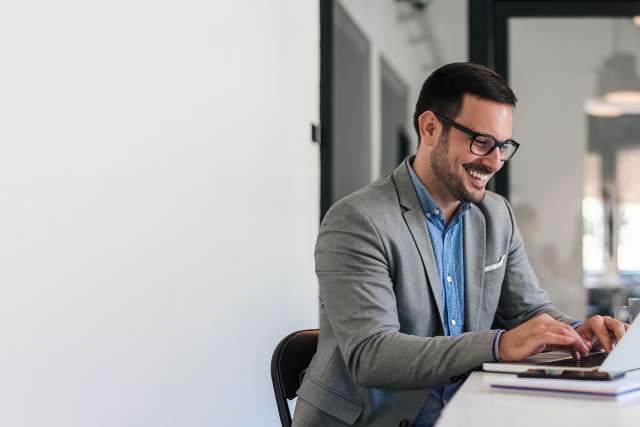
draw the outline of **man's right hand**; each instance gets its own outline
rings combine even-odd
[[[499,341],[498,350],[500,358],[506,362],[514,362],[550,349],[557,349],[567,351],[577,358],[588,353],[591,347],[591,343],[583,339],[571,326],[558,321],[546,314],[540,314],[515,328],[502,334]]]

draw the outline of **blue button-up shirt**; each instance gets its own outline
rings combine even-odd
[[[425,221],[430,237],[440,280],[440,297],[444,304],[445,322],[443,330],[445,336],[456,336],[461,334],[464,329],[464,263],[463,220],[464,214],[470,209],[471,204],[462,202],[456,213],[449,223],[445,225],[442,211],[433,200],[426,188],[417,176],[412,167],[413,156],[407,160],[407,166],[423,212],[425,216]],[[429,398],[415,421],[416,427],[423,427],[432,426],[437,420],[442,409],[460,387],[461,381],[442,387],[434,387]],[[500,360],[498,352],[499,337],[505,330],[499,330],[494,339],[493,347],[494,359]],[[574,329],[581,325],[581,320],[570,324]]]
[[[470,203],[462,202],[452,219],[446,225],[444,219],[444,213],[433,200],[426,188],[417,176],[411,165],[412,159],[407,159],[407,166],[423,212],[425,217],[425,221],[430,237],[440,280],[440,296],[443,303],[445,322],[442,326],[445,336],[457,336],[461,334],[464,328],[464,274],[463,217],[470,207]],[[431,395],[416,420],[416,426],[428,426],[433,424],[437,419],[443,406],[453,395],[461,383],[455,383],[444,387],[433,387]]]

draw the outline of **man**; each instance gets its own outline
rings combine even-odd
[[[625,324],[608,317],[595,316],[582,323],[555,309],[538,283],[526,255],[511,207],[504,198],[484,189],[488,181],[516,151],[519,144],[512,140],[512,111],[517,99],[500,75],[480,65],[455,62],[436,70],[424,83],[415,109],[414,124],[420,142],[416,154],[370,185],[335,203],[322,222],[316,246],[316,270],[320,288],[320,333],[318,349],[299,388],[294,420],[296,426],[431,426],[436,420],[441,410],[471,370],[490,360],[516,361],[550,348],[565,349],[580,358],[595,344],[609,351],[625,332]],[[504,325],[507,331],[491,329],[494,319]]]

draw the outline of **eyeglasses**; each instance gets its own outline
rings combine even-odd
[[[501,161],[506,161],[512,158],[520,145],[520,144],[511,139],[501,142],[497,141],[494,137],[487,135],[475,132],[438,113],[434,112],[437,118],[442,122],[458,130],[467,135],[471,138],[470,145],[470,151],[474,154],[480,156],[485,156],[491,153],[494,149],[498,148]]]

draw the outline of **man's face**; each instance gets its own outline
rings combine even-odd
[[[499,151],[496,149],[486,156],[480,156],[473,154],[470,150],[470,136],[450,126],[448,135],[441,135],[431,154],[431,167],[444,188],[457,200],[476,203],[482,201],[485,195],[485,188],[489,179],[500,170],[504,163],[499,158]],[[464,126],[476,132],[492,136],[501,142],[512,137],[512,106],[485,100],[469,95],[465,95],[461,112],[457,117],[451,119]]]

